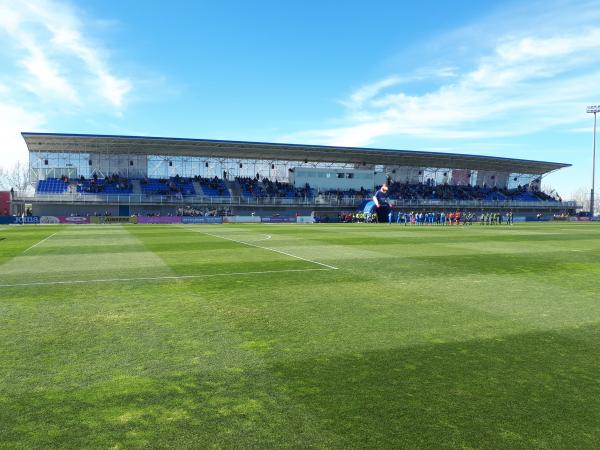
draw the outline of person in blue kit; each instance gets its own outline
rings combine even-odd
[[[396,223],[398,224],[402,223],[402,221],[405,215],[405,213],[402,213],[399,211],[398,210]]]
[[[387,201],[388,186],[385,182],[375,194],[372,199],[375,204],[375,211],[372,211],[377,214],[380,223],[384,223],[388,218],[388,214],[390,211],[390,207]]]

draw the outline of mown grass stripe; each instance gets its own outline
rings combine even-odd
[[[26,249],[23,253],[25,253],[41,244],[49,239],[58,233],[59,232],[56,232],[50,235],[33,245]]]
[[[322,266],[329,268],[329,269],[338,270],[339,268],[334,266],[323,263],[305,258],[286,252],[280,250],[262,246],[226,237],[205,232],[189,228],[185,228],[188,230],[201,233],[210,236],[230,241],[249,246],[266,250],[281,254],[295,258],[301,260]]]
[[[39,282],[23,283],[7,284],[0,284],[0,287],[25,287],[30,286],[53,285],[76,284],[107,282],[141,281],[153,281],[187,279],[226,276],[236,276],[263,274],[288,273],[293,272],[327,271],[332,269],[310,268],[305,269],[296,269],[274,270],[262,271],[240,272],[236,272],[212,274],[190,275],[172,276],[148,277],[122,278],[97,279],[85,280],[70,280]]]

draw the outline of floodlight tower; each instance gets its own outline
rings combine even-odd
[[[593,143],[593,149],[592,172],[592,183],[590,195],[590,214],[592,218],[594,215],[594,201],[595,173],[595,157],[596,135],[596,115],[600,110],[600,105],[593,105],[587,107],[587,113],[594,113]]]

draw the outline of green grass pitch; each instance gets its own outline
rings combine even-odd
[[[593,224],[551,223],[488,227],[406,227],[394,224],[282,225],[62,226],[0,227],[0,449],[268,448],[595,449],[600,448],[600,226]]]

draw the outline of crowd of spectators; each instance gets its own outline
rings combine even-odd
[[[242,197],[250,197],[262,198],[269,197],[296,198],[312,197],[313,193],[308,183],[303,188],[295,188],[292,184],[278,181],[272,181],[263,177],[261,180],[258,174],[254,178],[248,177],[236,177],[235,181],[240,185]]]
[[[247,177],[235,177],[235,181],[239,184],[241,191],[242,196],[249,197],[264,197],[264,193],[262,189],[261,184],[259,180],[259,174],[255,178]]]
[[[409,201],[431,200],[448,201],[534,201],[562,202],[561,198],[556,192],[546,193],[523,185],[512,189],[496,187],[442,184],[435,184],[431,179],[423,183],[404,183],[388,181],[388,196],[390,200]],[[373,192],[367,189],[327,190],[319,190],[312,188],[308,183],[301,187],[296,187],[290,183],[261,178],[258,174],[254,177],[235,177],[234,181],[240,186],[240,196],[255,198],[313,198],[317,200],[340,200],[344,199],[369,200]],[[148,195],[158,195],[183,197],[197,194],[194,185],[195,181],[201,186],[203,195],[225,197],[230,197],[230,192],[224,180],[216,176],[211,178],[197,176],[189,178],[177,175],[170,178],[141,178],[140,183],[142,193]],[[126,194],[132,192],[132,181],[115,174],[100,179],[95,173],[90,179],[80,178],[77,182],[77,192],[84,193]],[[64,174],[56,181],[60,186],[37,186],[41,192],[45,190],[63,192],[62,183],[67,187],[75,187]]]
[[[389,197],[393,199],[404,200],[442,200],[446,201],[457,200],[504,201],[504,200],[515,201],[561,201],[561,198],[557,195],[552,196],[542,192],[532,190],[527,186],[519,186],[513,189],[493,187],[463,185],[437,184],[430,182],[423,184],[414,184],[393,182],[389,184]]]
[[[167,179],[144,178],[140,180],[140,185],[143,193],[150,195],[176,196],[178,197],[194,195],[195,192],[191,178],[181,177],[178,175]]]
[[[77,192],[84,193],[90,193],[94,194],[103,193],[108,193],[112,194],[119,193],[130,193],[132,189],[131,183],[127,178],[119,176],[117,173],[104,178],[99,177],[95,172],[90,179],[85,179],[82,175],[77,182]],[[66,182],[68,183],[67,177],[63,176]]]
[[[373,193],[361,187],[360,190],[351,189],[345,190],[332,190],[320,191],[319,195],[323,197],[332,197],[338,200],[345,198],[354,198],[358,200],[361,200],[372,197]]]
[[[548,194],[541,191],[533,190],[526,186],[519,186],[513,189],[464,185],[436,184],[431,180],[425,183],[410,183],[388,182],[388,196],[389,200],[412,201],[426,200],[457,201],[473,200],[484,201],[563,201],[557,193]],[[318,196],[322,199],[332,199],[341,200],[345,198],[353,198],[357,200],[367,200],[371,198],[372,192],[361,188],[360,190],[326,190],[318,192]]]
[[[217,196],[221,197],[230,195],[227,187],[224,181],[216,176],[212,178],[198,177],[193,178],[200,184],[205,194],[212,196]]]

